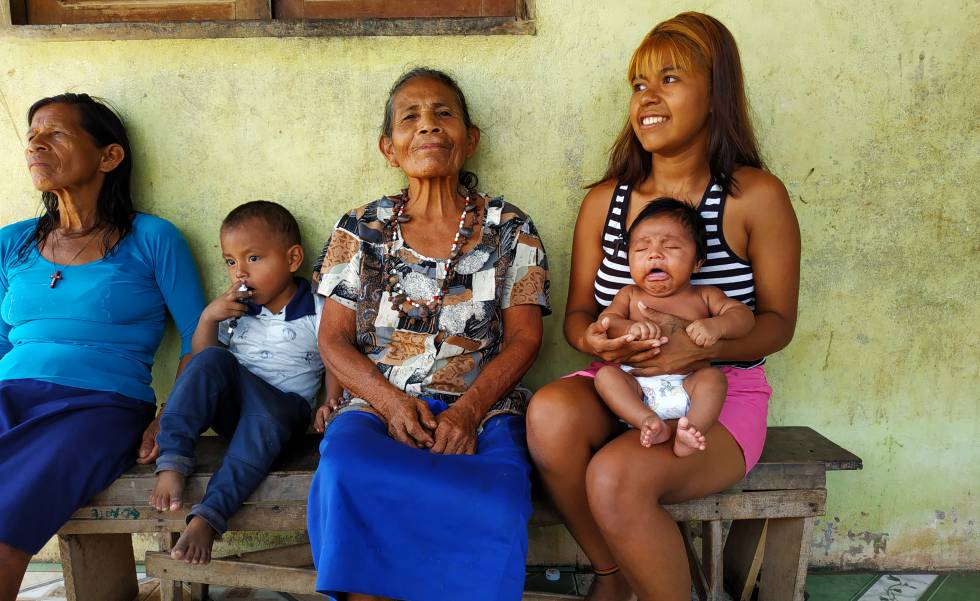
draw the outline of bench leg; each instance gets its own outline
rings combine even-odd
[[[725,588],[734,601],[749,601],[758,578],[762,562],[767,529],[767,520],[763,519],[733,521],[724,547],[724,574]]]
[[[723,547],[723,529],[721,520],[702,521],[702,551],[701,560],[708,587],[705,601],[724,601],[723,572],[722,563]]]
[[[182,582],[170,579],[160,578],[160,601],[182,601],[183,597]],[[161,532],[159,547],[160,551],[169,553],[179,538],[179,533]]]
[[[709,599],[708,594],[710,587],[701,563],[697,555],[693,542],[693,538],[689,524],[686,522],[677,522],[685,547],[691,579],[698,599],[702,601]]]
[[[803,601],[803,595],[810,555],[811,532],[814,518],[784,518],[768,520],[759,601]]]
[[[209,585],[200,583],[191,583],[191,601],[208,601],[209,597]]]
[[[59,535],[59,544],[67,601],[133,601],[139,594],[131,534],[86,534],[84,535]]]

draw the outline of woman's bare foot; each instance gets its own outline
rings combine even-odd
[[[584,601],[636,601],[636,598],[621,571],[612,574],[595,576]]]
[[[648,447],[665,442],[670,436],[670,429],[666,423],[656,414],[651,414],[642,421],[640,429],[640,441],[642,446]]]
[[[160,511],[174,511],[179,510],[182,506],[182,494],[185,482],[185,476],[176,471],[168,470],[163,470],[157,476],[157,481],[149,500],[150,505]]]
[[[705,436],[689,421],[687,417],[682,417],[678,420],[673,449],[675,455],[679,457],[684,457],[692,454],[697,451],[702,451],[706,448],[705,441]]]
[[[171,557],[176,560],[183,560],[188,563],[195,564],[206,564],[210,562],[213,543],[217,533],[205,520],[194,515],[172,550]]]

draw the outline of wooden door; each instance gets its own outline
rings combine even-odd
[[[27,0],[27,16],[29,24],[66,24],[89,23],[190,21],[271,20],[271,10],[269,0]]]
[[[276,19],[359,19],[382,18],[461,17],[516,17],[518,0],[273,0]]]

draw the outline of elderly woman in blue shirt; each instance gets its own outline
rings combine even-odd
[[[123,123],[108,107],[84,94],[66,94],[37,101],[28,111],[29,130],[26,158],[34,186],[42,192],[42,216],[0,228],[0,483],[0,601],[14,600],[29,560],[77,509],[114,480],[138,458],[142,464],[155,459],[154,394],[150,386],[153,359],[170,313],[182,338],[181,355],[189,353],[191,338],[204,302],[197,271],[185,240],[170,222],[135,210],[130,193],[132,155]]]

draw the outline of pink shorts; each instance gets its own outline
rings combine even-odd
[[[742,450],[745,463],[745,473],[749,472],[759,460],[765,442],[767,425],[768,405],[772,392],[765,375],[764,366],[760,365],[749,369],[743,369],[726,366],[718,367],[726,377],[728,384],[727,396],[718,419],[719,423],[730,433]],[[594,362],[586,369],[571,373],[563,377],[581,376],[593,377],[602,366],[615,364],[603,362]]]

